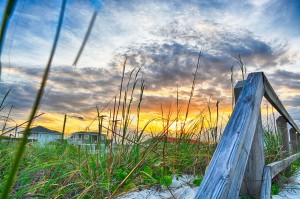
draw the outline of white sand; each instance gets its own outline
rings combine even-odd
[[[190,185],[194,179],[194,177],[190,176],[183,176],[178,178],[178,181],[174,175],[170,188],[172,192],[176,199],[191,199],[195,197],[198,187],[191,187]],[[173,197],[168,189],[158,190],[154,189],[148,189],[140,191],[133,191],[126,194],[120,197],[117,198],[119,199],[173,199]]]
[[[178,178],[178,181],[175,176],[174,176],[170,187],[172,191],[172,192],[176,199],[190,199],[194,198],[197,192],[198,187],[193,187],[189,185],[191,185],[194,178],[193,176],[183,176]],[[168,189],[158,190],[154,188],[150,189],[146,189],[141,191],[134,190],[122,196],[118,197],[118,199],[173,199],[172,195]],[[286,185],[286,189],[282,190],[278,195],[274,195],[273,194],[272,199],[300,199],[300,171],[298,171],[291,179],[292,183]]]
[[[280,191],[279,195],[274,195],[273,194],[272,199],[300,199],[300,171],[298,171],[292,178],[291,176],[292,183],[288,184],[285,190]]]

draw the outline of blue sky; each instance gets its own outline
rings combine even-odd
[[[195,110],[206,103],[206,99],[210,97],[212,101],[221,100],[224,107],[230,107],[230,66],[235,63],[233,56],[241,55],[248,72],[264,71],[283,102],[296,120],[300,121],[299,109],[300,97],[300,54],[299,50],[300,32],[300,0],[256,0],[250,1],[208,0],[198,1],[194,0],[152,1],[133,0],[129,1],[102,1],[68,0],[63,27],[57,51],[55,56],[47,89],[53,86],[42,107],[43,111],[61,114],[87,114],[95,105],[104,106],[110,98],[118,92],[123,60],[127,56],[127,73],[134,67],[143,66],[142,73],[147,85],[145,96],[145,110],[159,110],[160,103],[175,100],[174,90],[178,84],[182,99],[187,99],[197,60],[199,50],[203,48],[203,56],[195,90]],[[13,90],[9,102],[16,106],[15,117],[23,120],[31,105],[40,81],[40,76],[47,61],[54,36],[61,2],[55,0],[47,1],[19,0],[8,28],[2,56],[3,69],[0,95],[4,95],[5,91],[13,84]],[[98,15],[88,42],[76,67],[71,66],[79,49],[94,9],[98,10]],[[235,82],[241,78],[239,67],[234,65]],[[7,1],[0,0],[0,15],[2,16]]]

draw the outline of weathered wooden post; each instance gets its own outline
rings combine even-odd
[[[259,193],[255,188],[257,183],[263,187],[258,187],[261,191],[261,199],[269,199],[271,196],[271,180],[292,163],[300,157],[300,153],[292,155],[282,160],[271,163],[265,166],[264,160],[262,138],[261,118],[260,109],[263,96],[268,100],[293,128],[290,131],[290,138],[294,151],[297,144],[297,136],[296,131],[300,133],[299,129],[282,104],[274,90],[263,73],[250,73],[245,84],[239,82],[236,86],[235,92],[237,99],[239,90],[243,87],[242,91],[231,116],[225,129],[204,176],[201,184],[194,199],[218,199],[239,198],[239,193],[241,193],[241,186],[243,184],[248,194],[252,197],[259,198],[255,193]],[[262,168],[264,168],[264,174],[262,175]]]
[[[298,133],[296,133],[297,137],[297,151],[299,151],[300,149],[300,134]]]
[[[270,167],[266,166],[264,169],[263,178],[262,189],[260,199],[270,199],[271,197],[271,188],[272,184],[271,169]]]
[[[297,136],[295,128],[291,128],[290,131],[290,137],[292,152],[294,153],[297,149]]]
[[[290,136],[289,135],[287,126],[287,122],[283,116],[279,116],[276,120],[277,128],[280,133],[281,131],[282,139],[283,149],[285,157],[287,157],[290,153],[291,152],[290,147],[289,140]],[[285,170],[286,171],[290,171],[291,167],[292,166],[288,166]]]
[[[248,160],[247,166],[245,172],[243,181],[240,192],[241,195],[248,195],[254,198],[259,198],[261,193],[261,189],[263,177],[263,173],[265,164],[264,154],[263,137],[263,132],[262,125],[261,114],[259,114],[255,133],[254,135],[250,153]],[[239,81],[234,88],[235,102],[237,101],[240,94],[246,81]]]
[[[64,136],[66,123],[67,116],[65,113],[63,125],[62,134],[61,140],[63,141],[64,140]]]
[[[296,137],[295,144],[295,154],[298,150],[298,143],[299,143],[297,134],[298,134],[295,130],[295,139]]]
[[[283,149],[285,152],[285,156],[288,156],[290,152],[289,141],[289,136],[287,126],[287,122],[284,118],[283,116],[279,116],[276,120],[277,128],[280,133],[281,131],[282,139]]]
[[[18,126],[16,123],[15,131],[15,135],[14,133],[15,138],[17,138],[17,134]]]

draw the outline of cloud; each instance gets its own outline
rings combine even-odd
[[[275,70],[272,74],[267,74],[267,77],[279,98],[291,116],[298,125],[300,124],[300,120],[298,112],[299,112],[300,102],[300,77],[299,73],[278,69],[279,70]]]
[[[200,66],[196,79],[196,85],[194,93],[193,108],[197,109],[206,102],[206,98],[211,97],[212,101],[223,99],[223,104],[230,106],[231,89],[230,70],[235,60],[233,56],[241,55],[248,72],[253,72],[259,70],[265,71],[276,89],[288,88],[294,90],[299,89],[299,74],[286,69],[278,70],[293,63],[298,63],[299,56],[292,54],[289,50],[292,45],[290,38],[294,36],[291,26],[298,27],[295,20],[298,16],[295,11],[298,4],[292,1],[280,13],[278,9],[283,5],[284,1],[218,1],[178,1],[103,1],[99,9],[99,13],[88,42],[80,59],[77,67],[71,67],[82,41],[95,6],[85,1],[72,1],[68,3],[62,31],[46,91],[53,85],[42,107],[46,111],[54,110],[61,113],[69,112],[80,113],[92,108],[97,104],[103,106],[118,93],[122,70],[122,64],[126,55],[127,59],[126,82],[130,72],[135,67],[141,67],[139,78],[144,78],[146,83],[145,98],[143,102],[145,110],[157,110],[162,102],[166,104],[176,101],[176,90],[177,86],[183,104],[188,100],[200,49],[202,49],[202,54]],[[6,68],[4,88],[8,88],[14,81],[14,88],[11,96],[8,100],[21,110],[28,110],[32,105],[43,71],[44,65],[47,61],[55,33],[60,4],[56,2],[43,2],[36,4],[30,2],[23,4],[19,1],[7,35],[2,61],[10,66]],[[235,64],[234,69],[235,82],[241,78],[239,66]],[[282,29],[288,33],[284,37],[280,37]],[[294,106],[297,102],[287,102]],[[2,95],[6,89],[1,89]],[[0,3],[1,9],[5,6]]]
[[[100,10],[89,40],[78,64],[79,67],[85,67],[89,66],[96,67],[100,66],[103,67],[111,66],[111,62],[120,61],[120,59],[114,55],[124,53],[128,45],[140,46],[144,43],[153,42],[161,43],[166,40],[174,40],[178,43],[188,42],[188,45],[201,45],[213,50],[223,39],[223,48],[229,48],[224,50],[231,51],[235,54],[242,53],[247,57],[260,52],[252,52],[254,47],[261,51],[261,55],[271,56],[279,52],[270,51],[268,42],[259,43],[260,39],[255,38],[253,35],[248,38],[247,28],[238,26],[229,22],[240,19],[246,22],[249,21],[248,16],[257,6],[251,2],[246,2],[236,1],[234,4],[227,1],[186,1],[183,3],[180,1],[149,1],[146,2],[137,0],[128,2],[118,1],[104,1]],[[43,2],[38,4],[28,3],[23,4],[19,2],[16,9],[16,13],[12,20],[11,25],[8,31],[4,54],[8,54],[9,50],[12,63],[16,65],[38,66],[43,64],[47,61],[53,40],[59,13],[60,3],[56,2]],[[80,46],[94,8],[90,2],[78,1],[68,3],[61,35],[56,55],[54,61],[54,65],[71,65]],[[237,42],[245,35],[244,42],[248,39],[253,39],[259,41],[249,41],[245,47],[239,47],[231,42]],[[229,14],[234,20],[219,21]],[[255,60],[258,61],[262,60],[264,56],[257,56]],[[8,56],[4,56],[4,62],[8,62]],[[275,64],[265,61],[264,65]],[[9,46],[12,41],[12,46],[10,50]],[[207,41],[207,35],[211,36]],[[233,38],[228,42],[229,37]],[[221,14],[224,16],[217,17]]]
[[[299,11],[300,7],[300,2],[296,0],[288,1],[280,0],[276,0],[278,1],[271,1],[269,2],[264,10],[265,14],[264,21],[268,16],[272,16],[272,17],[268,19],[271,20],[269,24],[271,25],[274,32],[279,31],[282,35],[289,34],[295,36],[299,35],[300,25],[297,21],[300,19],[300,15]]]
[[[282,70],[278,69],[280,70],[276,70],[274,73],[274,77],[275,76],[281,80],[285,80],[283,79],[290,80],[296,80],[300,81],[300,75],[299,73],[289,72],[291,71]]]
[[[234,57],[241,56],[248,70],[248,72],[273,68],[278,67],[281,62],[282,57],[286,53],[284,44],[271,44],[260,39],[252,33],[246,30],[240,30],[223,28],[221,24],[206,23],[213,25],[209,32],[192,29],[177,31],[172,24],[162,28],[152,34],[161,36],[168,35],[171,39],[166,39],[162,42],[152,42],[139,46],[131,46],[127,49],[126,53],[129,58],[129,64],[136,66],[143,66],[146,80],[151,85],[149,89],[159,90],[164,87],[174,87],[177,83],[184,87],[190,85],[193,77],[195,70],[200,49],[203,49],[199,72],[197,80],[204,83],[219,86],[223,89],[228,89],[230,86],[230,69],[232,64],[236,61]],[[239,66],[235,65],[235,74],[239,73]]]
[[[178,86],[181,99],[188,99],[196,67],[200,49],[203,49],[201,58],[200,67],[196,79],[196,85],[194,95],[195,108],[207,103],[205,98],[211,97],[212,101],[221,100],[225,105],[230,105],[231,90],[230,73],[231,66],[236,60],[232,57],[240,54],[245,61],[245,65],[249,66],[253,70],[278,65],[278,61],[285,52],[284,45],[280,48],[276,45],[274,46],[258,38],[250,32],[246,30],[239,30],[223,28],[220,24],[215,24],[211,22],[205,22],[211,25],[210,31],[215,34],[210,34],[204,31],[192,29],[178,31],[174,29],[173,23],[182,23],[177,21],[167,25],[151,33],[156,37],[162,37],[166,39],[150,41],[141,45],[133,44],[127,47],[122,53],[127,56],[127,67],[126,78],[128,78],[130,71],[135,67],[141,67],[141,72],[140,77],[145,79],[146,87],[144,105],[146,110],[158,109],[162,101],[172,102],[176,101],[176,92],[175,88]],[[54,66],[51,71],[48,85],[54,85],[43,105],[44,110],[55,110],[62,112],[80,113],[97,104],[103,106],[118,93],[119,86],[121,79],[121,70],[122,62],[111,61],[111,69],[106,68],[58,66]],[[14,92],[15,96],[18,96],[20,102],[14,101],[21,108],[21,102],[25,101],[24,109],[28,109],[31,105],[39,84],[40,79],[43,73],[43,67],[20,67],[11,68],[11,76],[18,75],[22,80]],[[239,74],[239,67],[235,66],[234,75]],[[114,55],[116,59],[124,56],[117,53]],[[35,89],[25,89],[24,85],[33,87]],[[167,34],[171,39],[165,38],[162,34]],[[30,79],[31,83],[27,85],[26,84]]]
[[[110,71],[104,69],[86,68],[79,69],[72,67],[62,66],[60,67],[54,67],[51,72],[48,82],[48,86],[45,90],[45,95],[52,85],[54,85],[42,106],[48,110],[56,110],[59,112],[74,112],[83,111],[88,106],[93,106],[96,104],[106,103],[109,98],[115,95],[118,91],[119,83],[121,78],[120,73],[114,74]],[[15,104],[15,106],[25,110],[30,108],[39,87],[39,82],[44,69],[41,67],[20,67],[11,69],[11,75],[16,75],[24,79],[18,83],[12,84],[13,88],[9,98],[8,97],[9,102]],[[7,89],[11,84],[6,83],[3,87]],[[5,89],[3,89],[3,94],[5,93]]]
[[[288,99],[284,100],[285,104],[288,104],[288,107],[292,107],[296,108],[294,107],[300,108],[300,95],[296,95],[294,96],[290,96]],[[300,119],[299,115],[298,118]]]
[[[283,93],[287,93],[287,89],[298,91],[300,90],[300,77],[299,73],[278,69],[279,70],[274,71],[274,73],[269,75],[271,83],[277,89],[281,89]],[[291,92],[290,95],[293,95]],[[287,98],[287,95],[286,96]]]
[[[52,69],[44,95],[43,102],[39,112],[54,112],[60,114],[74,114],[83,115],[89,113],[90,111],[94,112],[97,104],[101,110],[119,91],[119,86],[121,79],[121,72],[118,67],[115,71],[98,68],[77,68],[65,66],[60,66]],[[21,82],[12,84],[8,83],[4,83],[3,89],[1,89],[1,95],[2,97],[11,85],[13,89],[5,102],[9,104],[13,104],[18,112],[24,114],[29,113],[39,87],[39,83],[43,69],[42,67],[19,67],[11,69],[10,74],[22,78]],[[164,88],[164,83],[157,81],[158,88],[146,89],[142,103],[142,111],[156,112],[162,104],[167,108],[171,104],[175,105],[176,99],[176,93],[174,89]],[[206,96],[212,98],[212,101],[219,99],[221,90],[210,88],[197,88],[194,93],[193,103],[190,109],[206,106]],[[188,90],[183,85],[179,85],[179,93],[180,97],[179,102],[182,106],[186,106],[190,91],[192,73],[186,79]],[[137,108],[139,93],[139,85],[138,83],[133,102],[133,109]],[[129,76],[129,72],[126,71],[123,89],[125,89]],[[114,108],[112,102],[106,110]],[[21,115],[17,114],[14,116],[18,117]],[[129,87],[129,95],[131,90]],[[163,94],[159,93],[161,90]],[[90,115],[85,116],[89,117]]]

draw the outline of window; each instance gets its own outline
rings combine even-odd
[[[89,139],[89,135],[84,135],[84,139],[86,140]]]
[[[92,135],[92,142],[97,142],[97,136],[96,135]]]
[[[101,135],[101,140],[104,141],[105,140],[105,136],[103,135]]]

